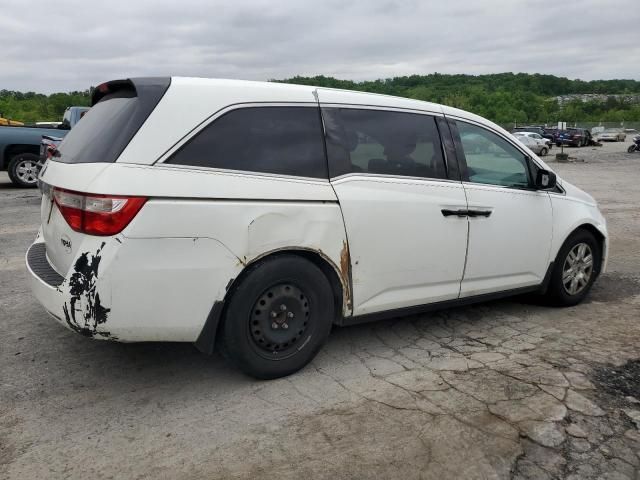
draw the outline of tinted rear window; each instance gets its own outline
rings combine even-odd
[[[122,81],[117,81],[104,84],[108,93],[93,95],[99,99],[65,137],[58,150],[59,154],[54,160],[66,163],[84,163],[115,162],[158,103],[169,86],[170,78],[141,78]]]
[[[60,155],[56,160],[68,163],[114,162],[119,154],[114,147],[122,142],[123,137],[132,114],[136,107],[137,97],[129,98],[114,98],[102,101],[95,105],[67,135],[59,147]]]
[[[319,111],[317,107],[248,107],[228,112],[207,126],[188,142],[169,159],[167,163],[223,169],[328,179]]]

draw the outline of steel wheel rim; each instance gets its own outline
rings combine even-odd
[[[267,358],[284,358],[290,356],[300,350],[301,346],[307,339],[310,326],[309,322],[311,310],[308,297],[299,287],[291,283],[281,283],[268,288],[258,297],[251,310],[249,321],[249,335],[253,345],[259,354]]]
[[[25,183],[31,184],[37,182],[38,173],[37,171],[36,162],[29,160],[20,160],[16,167],[16,175],[18,179]]]
[[[570,295],[576,295],[583,291],[587,286],[593,274],[593,252],[588,244],[583,242],[575,245],[568,253],[563,266],[562,277],[562,283],[566,293]]]

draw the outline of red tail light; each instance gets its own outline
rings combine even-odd
[[[147,197],[116,196],[112,195],[90,194],[72,191],[55,187],[53,191],[53,198],[62,215],[73,230],[87,234],[101,236],[110,236],[121,232],[131,221],[140,210],[146,201]]]
[[[46,159],[49,159],[53,157],[56,150],[57,150],[56,146],[52,145],[47,145],[45,152],[46,152]]]

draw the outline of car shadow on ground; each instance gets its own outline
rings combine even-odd
[[[192,343],[155,342],[125,343],[84,339],[71,332],[61,332],[70,348],[79,352],[82,374],[91,377],[98,375],[109,384],[112,380],[128,377],[128,382],[145,383],[153,378],[162,383],[166,374],[172,377],[178,373],[183,382],[205,377],[212,379],[222,375],[228,379],[234,377],[242,383],[255,380],[241,373],[217,351],[211,356],[199,352]],[[543,298],[532,295],[522,295],[516,297],[486,302],[464,307],[452,308],[427,313],[344,327],[335,327],[324,348],[331,347],[331,343],[346,335],[355,343],[369,334],[372,329],[379,331],[401,327],[403,323],[419,324],[421,335],[429,335],[430,330],[441,329],[442,313],[451,318],[463,317],[470,321],[482,322],[506,311],[517,314],[521,309],[525,315],[538,314],[545,315],[563,310],[546,304]],[[617,274],[605,274],[595,286],[584,303],[601,302],[618,302],[623,297],[637,295],[640,291],[640,281],[628,278],[623,283]],[[52,324],[49,328],[60,329],[59,325]],[[626,285],[624,291],[619,290],[621,284]],[[477,314],[480,306],[483,314]]]
[[[26,188],[17,186],[10,182],[1,182],[0,180],[0,190],[4,190],[18,192],[23,192],[27,193],[32,192],[36,193],[38,192],[37,188]]]
[[[65,366],[68,373],[67,378],[76,382],[85,377],[91,382],[98,378],[112,389],[118,389],[117,384],[146,386],[159,385],[169,382],[176,386],[194,384],[208,384],[215,389],[224,383],[226,390],[231,385],[242,386],[262,382],[244,374],[237,369],[217,351],[210,356],[199,352],[192,343],[157,342],[123,343],[86,339],[65,330],[56,336],[63,336],[70,349],[78,351],[77,361]],[[346,339],[356,345],[365,340],[372,330],[379,332],[413,326],[419,329],[421,337],[441,328],[443,315],[453,318],[462,316],[473,322],[481,322],[505,311],[526,309],[528,314],[555,310],[528,296],[492,301],[470,306],[449,309],[344,327],[334,327],[324,348],[331,350]],[[346,353],[344,360],[334,355],[332,359],[322,358],[320,366],[327,361],[348,361]],[[60,325],[52,324],[50,328],[61,329]],[[314,369],[310,365],[301,372]],[[61,392],[65,390],[65,386],[59,385]],[[482,314],[477,312],[481,304]],[[49,368],[54,367],[49,361]]]

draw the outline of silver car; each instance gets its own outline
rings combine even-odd
[[[518,139],[522,136],[526,136],[535,139],[536,141],[543,142],[546,144],[548,149],[550,150],[553,144],[552,140],[541,136],[539,133],[533,132],[529,132],[519,131],[514,133],[514,134]]]
[[[517,132],[513,134],[516,139],[526,146],[536,154],[540,156],[546,156],[549,150],[549,147],[545,141],[547,139],[541,138],[542,139],[537,139],[531,136],[526,132]]]
[[[615,141],[617,142],[626,140],[626,133],[621,129],[605,129],[596,136],[599,141]]]

